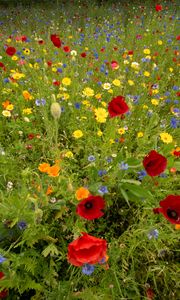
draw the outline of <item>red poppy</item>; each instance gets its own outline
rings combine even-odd
[[[64,46],[63,49],[63,51],[67,53],[70,52],[70,47],[68,46]]]
[[[72,265],[77,266],[81,266],[84,264],[95,264],[101,261],[106,255],[107,248],[107,244],[106,240],[98,238],[95,237],[87,234],[88,233],[83,233],[83,235],[72,242],[68,245],[68,260]]]
[[[176,35],[176,40],[180,40],[180,35],[178,35],[177,37]]]
[[[105,206],[105,202],[104,199],[100,196],[96,196],[90,195],[90,196],[80,202],[77,207],[76,212],[77,214],[86,219],[91,220],[96,219],[102,217],[104,213],[102,212],[102,208],[103,210]]]
[[[7,297],[8,296],[8,292],[5,288],[4,290],[0,292],[0,299],[3,299]],[[2,272],[0,272],[0,280],[4,278],[4,273]]]
[[[146,155],[143,161],[143,165],[147,173],[152,177],[160,175],[166,168],[167,164],[167,159],[165,157],[154,150],[153,150],[149,152],[147,156]]]
[[[28,38],[24,35],[22,36],[21,37],[22,42],[25,42],[27,39]]]
[[[51,40],[55,47],[60,48],[61,46],[61,41],[58,35],[54,34],[51,35]]]
[[[180,157],[180,151],[175,150],[173,153],[174,156],[179,157]]]
[[[142,35],[138,34],[137,36],[136,34],[136,39],[142,39]]]
[[[86,53],[84,51],[82,54],[81,52],[81,57],[85,58],[86,57]]]
[[[119,66],[118,62],[113,60],[112,62],[111,60],[111,68],[113,69],[117,69]]]
[[[172,223],[173,224],[180,224],[180,196],[176,195],[168,195],[164,200],[160,201],[159,205],[162,207],[153,209],[154,213],[162,213],[166,219]]]
[[[157,4],[155,7],[155,8],[157,12],[162,10],[162,5]]]
[[[16,49],[13,47],[7,47],[6,52],[7,55],[12,56],[16,53]]]
[[[53,85],[58,86],[60,85],[60,81],[54,80],[53,83]]]
[[[1,68],[5,71],[6,70],[5,66],[1,61],[0,64],[0,68]]]
[[[108,108],[108,110],[111,118],[124,114],[127,112],[128,112],[129,108],[125,101],[125,98],[122,96],[117,96],[117,97],[112,99],[110,103],[109,101]]]
[[[39,40],[38,43],[39,44],[41,45],[45,43],[44,42],[43,40]]]
[[[128,55],[133,55],[134,51],[133,50],[129,50],[128,53]]]
[[[52,65],[52,61],[47,61],[47,64],[50,68]]]
[[[180,96],[180,92],[178,92],[175,94],[179,97]]]
[[[28,139],[30,140],[34,139],[35,135],[33,133],[29,133],[31,134],[28,134]]]
[[[100,52],[104,52],[105,50],[105,48],[101,48],[100,51]]]

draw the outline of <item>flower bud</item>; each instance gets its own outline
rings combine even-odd
[[[60,103],[55,102],[51,104],[51,109],[50,107],[51,114],[54,118],[55,119],[59,119],[61,114],[61,108],[59,104]]]

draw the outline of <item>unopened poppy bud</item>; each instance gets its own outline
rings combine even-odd
[[[59,119],[61,114],[61,108],[59,104],[60,103],[55,102],[51,104],[51,109],[50,107],[51,114],[54,118],[55,119]]]

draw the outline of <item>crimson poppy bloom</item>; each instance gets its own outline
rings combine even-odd
[[[81,57],[85,58],[86,57],[86,53],[84,51],[82,54],[81,52]]]
[[[16,49],[13,47],[7,47],[6,52],[7,55],[12,56],[16,53]]]
[[[133,55],[134,53],[134,51],[133,50],[129,50],[128,53],[128,55]]]
[[[178,35],[177,37],[176,35],[176,40],[180,40],[180,35]]]
[[[112,62],[111,60],[111,68],[113,69],[117,69],[119,66],[118,62],[113,60]]]
[[[147,173],[152,177],[160,175],[166,168],[167,164],[167,159],[165,157],[154,150],[153,150],[149,152],[147,156],[146,155],[143,161],[143,165]]]
[[[157,12],[162,10],[162,5],[157,4],[155,7],[155,8]]]
[[[7,297],[8,296],[8,292],[5,288],[4,290],[0,292],[0,299],[3,299]],[[4,275],[4,273],[2,272],[0,272],[0,280],[3,279]]]
[[[77,207],[76,212],[77,214],[86,219],[91,220],[99,218],[103,216],[105,214],[102,212],[102,208],[103,210],[105,206],[105,202],[104,199],[100,196],[96,196],[90,195],[90,196],[80,202]]]
[[[180,196],[176,195],[168,195],[164,200],[160,201],[159,205],[162,207],[153,209],[154,213],[162,213],[166,219],[172,223],[173,224],[180,224]]]
[[[128,112],[129,108],[126,102],[125,103],[125,98],[122,96],[117,96],[117,97],[112,99],[110,103],[109,101],[108,108],[108,110],[110,115],[110,119],[111,118],[127,113],[125,112]]]
[[[63,49],[63,51],[67,53],[70,52],[70,47],[68,46],[64,46]]]
[[[0,64],[0,68],[1,68],[5,71],[6,70],[5,66],[1,61]]]
[[[87,234],[88,233],[83,233],[83,235],[72,242],[68,245],[68,260],[72,265],[77,266],[81,266],[85,264],[95,264],[101,261],[106,255],[107,248],[107,244],[106,240],[98,238],[95,237]]]
[[[61,46],[61,41],[58,35],[54,34],[51,35],[51,40],[55,47],[60,48]]]
[[[21,35],[21,38],[22,42],[26,42],[27,38],[24,34],[22,37]]]

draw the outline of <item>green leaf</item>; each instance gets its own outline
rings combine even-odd
[[[50,244],[42,251],[42,255],[45,257],[47,257],[49,255],[58,255],[59,253],[59,252],[56,246],[52,243]]]
[[[130,207],[129,198],[125,190],[121,188],[120,189],[120,190],[129,207]]]
[[[149,120],[148,129],[152,129],[156,127],[159,123],[159,119],[160,119],[158,114],[157,113],[153,113],[153,114]]]

